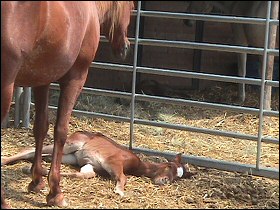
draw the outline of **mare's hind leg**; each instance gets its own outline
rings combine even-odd
[[[43,173],[42,162],[42,153],[43,141],[46,137],[49,126],[48,115],[48,101],[49,85],[45,85],[47,86],[42,86],[33,88],[34,92],[35,106],[35,120],[33,130],[34,135],[35,139],[35,154],[33,163],[31,169],[32,176],[32,180],[30,184],[28,186],[28,191],[38,192],[45,187],[45,184],[42,178]]]
[[[60,170],[64,144],[67,138],[67,134],[69,129],[69,123],[72,111],[75,104],[76,100],[80,93],[85,82],[90,62],[83,68],[78,68],[74,65],[70,71],[59,81],[61,90],[59,100],[59,107],[57,111],[57,118],[56,123],[54,129],[54,150],[51,165],[50,171],[48,176],[48,180],[50,191],[47,197],[47,204],[51,206],[66,206],[67,204],[61,191],[60,186]]]

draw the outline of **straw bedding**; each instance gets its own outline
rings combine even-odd
[[[179,180],[169,185],[161,186],[153,185],[149,178],[128,176],[127,184],[125,188],[125,195],[123,199],[113,192],[115,185],[114,181],[100,177],[84,180],[65,177],[61,178],[61,186],[65,196],[69,201],[69,208],[164,208],[279,208],[279,181],[266,178],[237,173],[222,171],[190,165],[191,171],[198,173],[190,179]],[[135,125],[134,146],[162,151],[181,152],[186,154],[212,158],[220,160],[235,161],[242,163],[255,164],[256,158],[257,144],[253,141],[237,139],[149,126]],[[143,102],[136,104],[135,114],[137,118],[174,123],[185,125],[257,135],[259,121],[258,116],[247,114],[193,107]],[[11,165],[2,167],[2,184],[5,188],[8,202],[13,208],[58,208],[56,207],[46,207],[45,198],[48,192],[48,187],[39,194],[27,193],[27,186],[31,179],[21,171],[24,166],[32,166],[27,162],[21,162]],[[79,130],[99,131],[115,140],[121,144],[128,145],[130,124],[78,116],[71,116],[70,133]],[[82,95],[75,108],[124,116],[129,116],[129,104],[124,100],[118,104],[115,99],[106,97]],[[32,131],[33,119],[32,115],[31,129],[18,129],[12,128],[2,129],[1,133],[2,141],[1,145],[2,155],[7,156],[12,155],[27,147],[34,146],[34,140]],[[230,104],[235,100],[235,91],[231,85],[224,88],[214,87],[212,91],[205,91],[192,92],[188,95],[193,99],[204,101],[218,101]],[[265,166],[279,168],[279,145],[262,143],[261,164]],[[279,138],[279,118],[270,117],[265,119],[263,135],[272,137]],[[252,107],[258,107],[258,93],[251,90],[244,105]],[[56,113],[50,112],[50,119],[51,125],[45,145],[53,143],[53,125]],[[151,161],[166,161],[163,157],[147,156],[139,154],[140,159]],[[272,110],[279,110],[279,99],[278,94],[273,97]],[[74,171],[71,167],[63,165],[61,171]],[[51,102],[55,104],[56,93],[52,93]],[[44,162],[45,166],[49,167],[50,163]]]

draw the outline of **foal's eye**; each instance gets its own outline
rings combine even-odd
[[[165,171],[169,171],[173,168],[172,167],[171,165],[167,165],[165,169]]]

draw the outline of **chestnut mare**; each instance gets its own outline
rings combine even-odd
[[[63,147],[67,138],[70,117],[77,98],[79,95],[87,77],[89,67],[95,56],[100,41],[100,31],[103,31],[111,44],[114,53],[120,55],[123,59],[126,55],[130,44],[127,38],[127,29],[130,22],[131,11],[134,7],[133,2],[123,1],[103,1],[82,1],[78,2],[72,1],[35,1],[31,2],[23,1],[1,1],[1,8],[1,124],[8,114],[13,94],[14,86],[28,86],[33,87],[36,113],[33,130],[36,143],[35,158],[32,167],[32,180],[28,187],[28,191],[38,192],[45,187],[42,177],[42,151],[43,141],[46,136],[49,127],[48,114],[48,95],[50,83],[57,81],[61,89],[57,114],[57,118],[54,130],[54,152],[48,179],[50,191],[46,199],[48,205],[63,206],[67,205],[60,187],[60,170]],[[9,205],[5,202],[3,189],[1,187],[1,208],[9,208]]]
[[[115,192],[124,197],[124,189],[127,179],[125,175],[144,176],[151,178],[154,183],[158,185],[162,185],[173,182],[175,180],[181,178],[189,178],[194,174],[189,171],[187,165],[183,165],[181,161],[181,154],[176,155],[175,159],[171,162],[157,163],[147,162],[141,161],[139,157],[135,155],[132,151],[100,133],[94,133],[83,131],[78,131],[69,136],[64,146],[62,159],[62,163],[80,167],[80,172],[66,173],[61,173],[61,175],[73,177],[86,178],[94,177],[96,173],[102,176],[111,176],[116,182]],[[26,149],[14,156],[1,158],[1,164],[4,165],[12,163],[21,160],[33,160],[35,153],[35,148],[29,148],[31,149]],[[42,152],[43,156],[51,157],[53,153],[53,149],[54,145],[43,146],[43,150]],[[45,175],[48,173],[46,169],[44,173]],[[29,173],[29,167],[26,172]]]

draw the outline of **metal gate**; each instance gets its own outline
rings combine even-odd
[[[263,120],[264,116],[270,116],[279,117],[279,111],[272,111],[264,110],[263,105],[265,84],[279,89],[279,81],[266,80],[265,78],[267,59],[268,55],[279,56],[279,50],[271,49],[268,48],[269,33],[269,26],[274,25],[279,26],[279,20],[274,20],[270,19],[272,2],[268,0],[267,15],[265,19],[259,18],[251,18],[226,16],[193,14],[166,12],[141,10],[141,1],[138,1],[137,11],[132,12],[136,17],[136,27],[135,38],[130,38],[130,42],[134,45],[134,57],[133,66],[129,65],[95,62],[90,66],[100,68],[106,70],[126,71],[132,73],[132,89],[130,93],[126,92],[89,88],[84,87],[83,91],[91,94],[124,98],[131,100],[131,113],[130,117],[125,117],[92,112],[87,112],[79,110],[74,110],[73,113],[110,120],[130,123],[130,140],[128,146],[132,150],[150,155],[157,155],[169,158],[174,157],[175,153],[164,152],[141,148],[133,146],[134,132],[134,124],[154,126],[187,131],[228,137],[242,139],[257,142],[256,165],[238,163],[195,156],[183,155],[182,159],[187,162],[198,166],[215,168],[222,170],[242,172],[249,172],[250,174],[263,176],[276,179],[279,179],[279,168],[260,167],[261,146],[262,142],[279,145],[279,139],[262,136]],[[259,55],[263,55],[263,61],[261,79],[247,78],[232,76],[216,75],[204,73],[180,71],[175,69],[166,69],[142,67],[137,65],[138,53],[138,45],[162,46],[167,47],[210,50],[239,53],[245,53]],[[235,23],[258,24],[265,25],[265,42],[263,48],[257,48],[205,43],[151,39],[139,38],[140,17],[143,16],[159,18],[172,18]],[[135,91],[137,73],[142,73],[189,78],[228,82],[251,84],[252,85],[259,85],[261,89],[260,94],[260,108],[253,108],[198,101],[146,95],[138,94]],[[162,102],[180,105],[187,105],[199,107],[206,107],[210,109],[226,110],[251,114],[259,117],[258,135],[251,135],[235,132],[223,131],[162,122],[158,122],[135,118],[135,100],[154,102]],[[29,114],[29,106],[34,105],[30,100],[30,88],[26,89],[24,108]],[[58,89],[58,85],[52,84],[53,88]],[[105,37],[101,37],[101,41],[106,41]],[[57,107],[49,106],[51,110]],[[29,121],[24,126],[29,127]],[[28,115],[24,118],[29,119]]]

